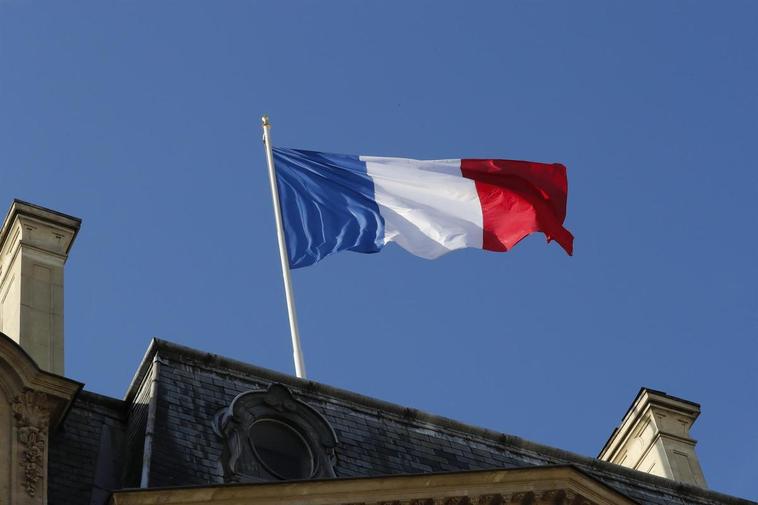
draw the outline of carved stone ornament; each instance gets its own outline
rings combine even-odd
[[[341,505],[453,505],[457,504],[486,505],[504,504],[511,503],[515,505],[598,505],[598,503],[568,489],[556,488],[537,493],[529,491],[510,494],[495,493],[423,498],[416,498],[405,500],[370,502],[356,502]]]
[[[17,396],[12,406],[13,413],[16,420],[18,439],[22,453],[19,460],[23,471],[22,476],[22,485],[29,496],[34,497],[37,491],[37,485],[44,475],[44,456],[46,447],[49,417],[49,413],[47,397],[44,393],[27,390]]]
[[[337,444],[337,437],[328,422],[322,415],[302,401],[295,399],[289,389],[280,384],[272,384],[268,390],[256,390],[239,394],[229,406],[218,413],[214,421],[214,430],[224,441],[224,450],[221,457],[225,482],[251,482],[285,480],[296,480],[335,477],[334,467],[336,460],[334,451]]]

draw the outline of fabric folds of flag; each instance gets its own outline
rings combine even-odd
[[[548,241],[556,240],[570,256],[573,249],[573,235],[562,226],[566,216],[567,188],[566,168],[562,165],[522,161],[474,159],[422,160],[336,154],[274,147],[273,152],[290,268],[308,266],[333,253],[344,250],[366,253],[378,252],[391,241],[415,255],[432,259],[459,248],[477,248],[494,251],[507,251],[527,235],[536,232],[544,233]]]

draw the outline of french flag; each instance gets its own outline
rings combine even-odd
[[[427,160],[335,154],[294,149],[274,148],[273,153],[290,268],[306,267],[340,250],[375,254],[391,241],[419,257],[433,259],[458,248],[476,248],[494,251],[507,251],[530,233],[543,232],[549,241],[554,240],[571,256],[573,248],[573,235],[562,226],[566,215],[567,191],[566,169],[563,165],[506,160],[465,159]]]

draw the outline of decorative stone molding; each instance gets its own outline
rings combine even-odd
[[[472,505],[469,496],[453,496],[451,497],[439,498],[433,501],[435,505]]]
[[[427,498],[418,498],[410,500],[409,505],[433,505],[434,501],[433,499]]]
[[[594,501],[582,495],[563,488],[538,493],[524,492],[511,494],[460,495],[456,496],[417,498],[403,500],[334,502],[328,505],[449,505],[507,503],[515,505],[600,505],[601,502]],[[112,502],[117,505],[122,504],[157,504],[161,502],[155,499],[134,501],[121,498]],[[171,503],[213,503],[200,501],[171,501]]]
[[[295,398],[287,388],[280,384],[272,384],[268,390],[250,391],[238,395],[228,407],[219,412],[214,420],[214,430],[224,441],[224,450],[221,457],[225,482],[251,482],[334,477],[336,435],[324,417],[307,404]],[[289,469],[292,473],[282,472]],[[258,446],[265,443],[266,447]]]
[[[218,502],[227,505],[247,505],[251,503],[258,505],[447,505],[460,504],[483,505],[505,504],[522,505],[637,505],[635,502],[597,480],[571,467],[548,466],[541,467],[419,475],[402,475],[378,477],[261,483],[247,486],[208,486],[178,489],[163,489],[113,492],[110,505],[154,505],[170,503],[174,505],[210,505]]]
[[[505,502],[503,494],[485,494],[479,496],[474,503],[477,505],[501,505]]]
[[[12,406],[13,411],[16,422],[17,437],[22,453],[19,463],[22,468],[22,484],[25,491],[30,497],[34,497],[37,492],[37,484],[43,478],[44,472],[47,436],[49,423],[49,412],[47,395],[43,392],[27,390],[17,396]]]
[[[43,371],[20,346],[5,334],[0,333],[0,504],[27,505],[44,505],[47,501],[47,460],[50,431],[59,424],[77,392],[82,387],[80,383]]]

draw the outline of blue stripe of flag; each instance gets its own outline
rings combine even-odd
[[[308,266],[335,252],[347,250],[365,253],[377,253],[384,247],[384,220],[375,201],[375,193],[373,181],[367,173],[366,164],[353,155],[334,154],[292,149],[274,148],[273,150],[282,215],[290,267],[297,268]]]

